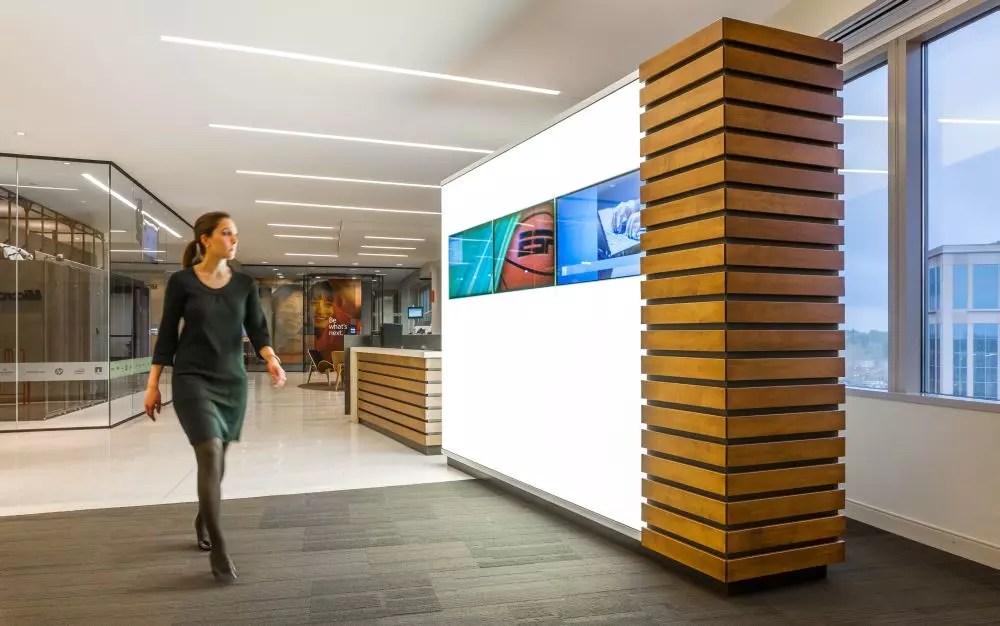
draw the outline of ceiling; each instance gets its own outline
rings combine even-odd
[[[569,107],[634,70],[640,62],[722,15],[765,22],[789,0],[406,0],[303,0],[279,3],[272,0],[35,0],[5,5],[5,45],[19,52],[5,63],[5,99],[0,111],[0,152],[111,160],[118,164],[190,223],[207,210],[226,210],[234,216],[241,234],[239,258],[244,262],[328,266],[418,267],[440,255],[439,189],[241,175],[242,170],[435,185],[484,154],[217,129],[211,123],[494,150],[520,138]],[[166,42],[160,36],[174,36],[528,85],[562,92],[550,95]],[[87,165],[55,163],[37,168],[30,180],[38,186],[73,180],[80,191],[36,192],[37,200],[71,208],[100,228],[107,228],[108,218],[84,211],[84,194],[99,191],[80,176]],[[428,212],[422,214],[263,204],[257,200]],[[111,176],[111,187],[127,197],[133,188],[127,179]],[[267,226],[271,223],[332,226],[324,231]],[[117,212],[127,221],[129,209],[112,200],[112,230]],[[277,238],[283,234],[310,234],[334,239]],[[422,239],[413,242],[369,239],[365,236]],[[184,241],[162,236],[174,253]],[[413,250],[361,248],[372,245],[389,245]],[[0,159],[0,174],[15,166]],[[375,257],[361,254],[398,254],[407,256]]]

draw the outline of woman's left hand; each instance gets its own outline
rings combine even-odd
[[[267,362],[268,371],[271,377],[272,385],[277,388],[281,388],[285,385],[287,378],[285,372],[276,358],[270,358]]]

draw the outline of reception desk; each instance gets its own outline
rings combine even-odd
[[[433,351],[367,347],[355,347],[350,350],[349,367],[351,418],[424,454],[440,454],[442,426],[441,415],[441,352]]]

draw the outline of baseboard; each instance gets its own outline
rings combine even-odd
[[[1000,546],[999,546],[928,524],[853,500],[848,499],[846,509],[848,517],[877,528],[996,569],[1000,569]]]

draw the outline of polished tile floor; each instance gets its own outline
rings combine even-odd
[[[303,374],[290,374],[289,385],[279,391],[270,387],[264,374],[251,374],[250,400],[242,441],[231,448],[223,494],[228,499],[465,480],[468,476],[446,466],[443,456],[427,457],[351,421],[343,413],[343,392],[301,390],[297,385],[305,381]],[[196,500],[194,456],[169,405],[157,422],[142,418],[109,430],[0,433],[0,516],[59,511],[188,502]]]

